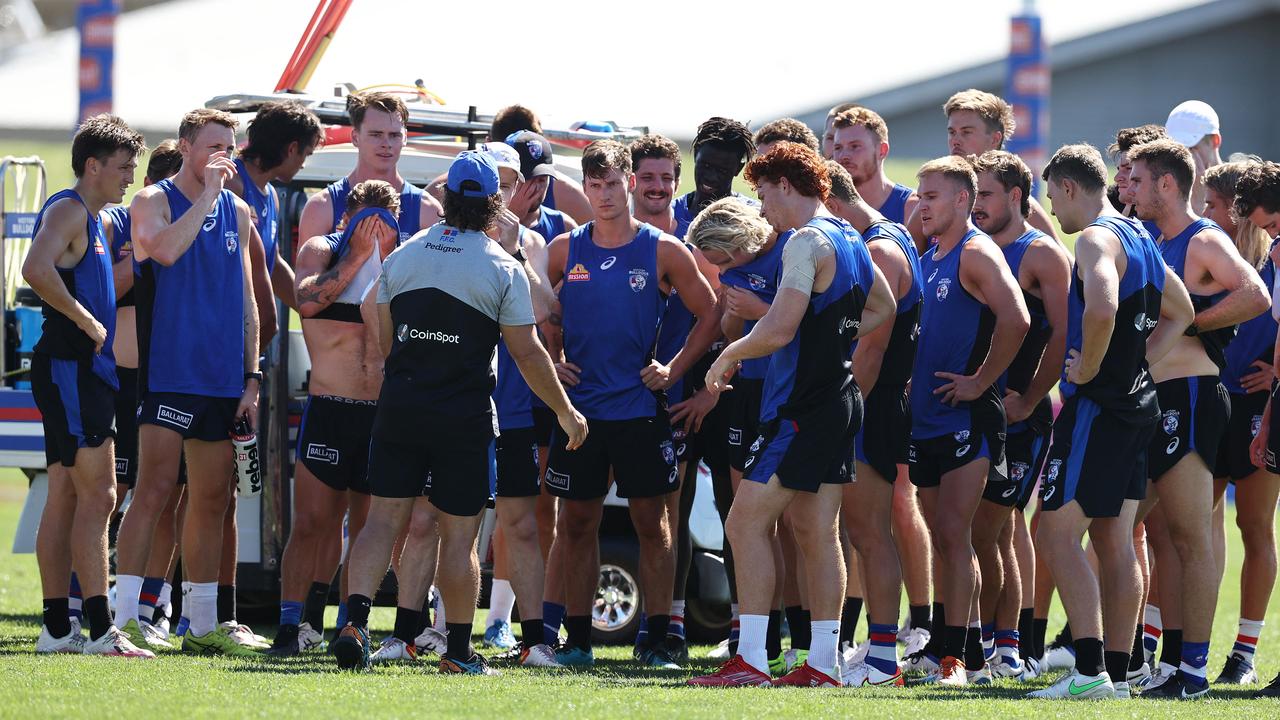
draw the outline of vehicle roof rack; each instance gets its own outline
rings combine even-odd
[[[471,106],[465,111],[447,109],[447,106],[430,106],[408,103],[409,120],[405,128],[412,133],[465,137],[472,148],[486,138],[493,120],[493,114],[478,114],[476,106]],[[331,125],[349,126],[351,121],[346,109],[346,98],[341,97],[286,93],[255,94],[237,93],[215,97],[206,102],[206,107],[234,113],[256,112],[266,102],[288,100],[300,102],[317,115],[322,122]],[[630,128],[609,122],[607,131],[588,130],[577,128],[549,128],[544,126],[542,135],[552,142],[580,147],[595,140],[610,139],[625,142],[633,141],[648,131],[645,127]]]

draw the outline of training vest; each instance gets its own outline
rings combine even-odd
[[[189,249],[169,267],[150,259],[139,265],[140,272],[135,283],[138,291],[139,392],[170,392],[215,397],[239,398],[244,388],[244,275],[241,255],[243,238],[239,234],[234,193],[223,189]],[[168,202],[171,223],[176,223],[193,205],[169,178],[156,183]]]
[[[1022,294],[1029,314],[1029,328],[1020,347],[1005,374],[1005,383],[1008,388],[1021,394],[1026,392],[1037,371],[1052,330],[1048,322],[1043,300],[1024,290]],[[1014,279],[1018,282],[1021,263],[1028,249],[1034,241],[1047,235],[1033,227],[1001,250]],[[1048,399],[1044,398],[1033,413],[1033,418],[1043,428],[1052,416],[1051,406],[1047,405]],[[1008,425],[1008,433],[1015,433],[1024,429],[1028,420]]]
[[[972,407],[977,404],[999,404],[1001,394],[997,383],[986,389],[980,397],[972,401],[959,402],[954,406],[942,402],[942,395],[935,395],[933,391],[951,381],[934,375],[941,371],[971,376],[987,358],[995,323],[994,313],[962,287],[960,271],[961,255],[966,244],[975,237],[987,236],[971,227],[958,244],[942,257],[937,258],[938,244],[929,249],[921,260],[921,271],[925,278],[919,343],[912,379],[911,402],[913,440],[923,440],[972,429]]]
[[[405,180],[400,197],[400,208],[397,220],[399,231],[399,243],[403,243],[421,230],[420,224],[421,206],[423,191]],[[346,199],[352,188],[348,178],[344,177],[326,187],[326,191],[329,195],[333,216],[331,228],[336,231],[346,211]]]
[[[533,427],[532,411],[534,394],[519,369],[503,340],[499,339],[496,355],[496,383],[492,396],[496,409],[500,431]],[[523,248],[524,242],[524,228],[521,229],[517,243]]]
[[[826,236],[834,248],[835,271],[828,289],[811,294],[808,307],[792,340],[771,356],[764,383],[760,421],[768,422],[779,416],[793,417],[825,402],[830,402],[842,392],[856,388],[851,371],[851,357],[863,310],[875,276],[872,260],[860,235],[845,220],[821,215],[810,220],[804,227],[818,230]]]
[[[1257,370],[1251,364],[1260,359],[1271,365],[1277,336],[1277,322],[1270,312],[1265,312],[1239,325],[1237,335],[1225,350],[1225,366],[1220,379],[1231,394],[1246,394],[1239,381],[1241,377]],[[1274,284],[1276,274],[1274,264],[1268,256],[1259,274],[1267,288],[1271,288]]]
[[[379,249],[375,248],[345,288],[333,302],[310,318],[363,324],[360,306],[365,296],[377,281],[381,272],[382,262]],[[382,208],[363,208],[352,218],[342,232],[331,233],[322,238],[328,246],[330,257],[326,270],[331,269],[349,252],[351,235],[366,217],[379,217],[400,236],[397,220],[390,212]],[[397,247],[401,244],[397,238]]]
[[[909,188],[900,184],[895,184],[889,195],[878,210],[885,218],[895,223],[902,224],[906,223],[905,213],[906,203],[913,191]]]
[[[592,241],[593,221],[571,231],[563,284],[558,297],[562,307],[565,358],[582,369],[579,384],[567,389],[574,404],[588,419],[621,420],[655,416],[663,399],[645,387],[639,373],[655,357],[658,326],[666,303],[658,274],[657,248],[661,232],[654,226],[642,223],[634,239],[623,247],[601,248]]]
[[[87,216],[85,227],[87,241],[84,253],[72,268],[55,268],[69,294],[103,326],[107,335],[100,353],[95,353],[92,341],[72,320],[47,303],[42,306],[42,334],[32,350],[55,358],[73,360],[91,359],[93,373],[115,390],[119,388],[112,346],[115,333],[116,305],[112,259],[99,218],[88,210],[82,197],[75,190],[67,189],[55,194],[44,203],[35,220],[32,237],[38,236],[46,212],[54,203],[66,198],[72,198],[84,208]],[[78,408],[68,407],[70,411],[77,412]]]
[[[1111,339],[1097,375],[1086,384],[1078,386],[1067,381],[1065,366],[1059,391],[1064,400],[1077,393],[1125,419],[1136,423],[1154,420],[1159,414],[1155,388],[1146,363],[1146,341],[1159,320],[1166,265],[1160,251],[1138,221],[1116,215],[1104,215],[1089,225],[1105,228],[1118,237],[1127,260],[1125,272],[1119,283],[1119,303]],[[1084,283],[1078,277],[1078,264],[1073,268],[1068,300],[1068,349],[1083,350]]]
[[[1190,239],[1196,234],[1208,228],[1219,229],[1216,224],[1206,218],[1198,218],[1172,239],[1163,239],[1157,244],[1164,261],[1185,282],[1185,264]],[[1209,357],[1221,370],[1226,366],[1225,350],[1235,336],[1238,326],[1232,326],[1200,332],[1197,336]],[[1188,289],[1194,310],[1197,314],[1215,305],[1227,295],[1226,290],[1210,296],[1192,293]]]
[[[273,272],[277,256],[278,238],[278,199],[269,184],[266,191],[259,189],[252,179],[242,158],[236,158],[234,162],[243,186],[243,199],[254,212],[255,225],[264,246],[268,276]]]
[[[786,242],[795,233],[792,229],[778,236],[772,248],[744,264],[724,271],[721,275],[721,282],[726,285],[750,290],[762,300],[771,304],[776,296],[782,268],[782,257]],[[738,375],[744,379],[762,380],[767,372],[769,364],[769,356],[742,360]],[[749,333],[758,321],[744,319],[742,331],[744,336]]]
[[[905,296],[896,300],[897,304],[895,319],[889,342],[885,350],[876,386],[904,387],[911,379],[920,328],[921,302],[923,295],[921,272],[918,253],[908,231],[900,223],[877,221],[868,228],[865,238],[868,245],[879,240],[888,240],[894,243],[907,259],[912,277],[910,288]]]
[[[102,213],[108,216],[111,221],[112,229],[112,235],[110,243],[110,252],[113,263],[132,257],[131,224],[131,219],[128,206],[116,206],[104,209]],[[134,290],[132,286],[127,292],[116,300],[117,308],[135,305]]]

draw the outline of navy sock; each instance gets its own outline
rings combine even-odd
[[[567,644],[586,651],[592,650],[591,627],[591,619],[590,615],[578,616],[569,616],[565,615],[564,624],[568,635]]]
[[[303,603],[294,601],[282,601],[280,605],[279,626],[297,626],[301,623],[301,619],[303,611]]]
[[[549,646],[554,647],[559,643],[559,630],[565,620],[566,610],[564,605],[552,602],[544,601],[543,606],[543,621],[544,625],[543,636],[543,642]]]
[[[1034,656],[1034,640],[1033,636],[1034,630],[1033,608],[1021,608],[1019,615],[1018,625],[1019,639],[1019,653],[1022,658],[1026,659]]]
[[[912,628],[919,628],[927,631],[931,631],[932,627],[930,616],[930,607],[926,605],[913,606],[909,606],[909,612],[910,624]]]

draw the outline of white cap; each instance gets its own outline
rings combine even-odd
[[[491,157],[498,168],[505,168],[513,170],[522,181],[525,179],[521,170],[520,156],[514,148],[504,142],[487,142],[479,145],[478,150]]]
[[[1198,100],[1190,100],[1177,105],[1169,114],[1165,128],[1171,139],[1189,148],[1200,142],[1206,135],[1219,134],[1219,119],[1217,114],[1209,104]]]

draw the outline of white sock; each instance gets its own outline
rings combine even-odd
[[[671,604],[670,613],[671,618],[678,617],[683,619],[685,612],[685,608],[686,604],[684,600],[673,600]]]
[[[488,612],[485,623],[486,629],[491,626],[498,620],[510,623],[515,597],[511,584],[508,580],[497,579],[493,580]]]
[[[217,591],[218,583],[214,581],[205,583],[184,583],[184,613],[190,620],[189,634],[198,637],[203,636],[217,629]]]
[[[769,674],[768,659],[766,649],[766,640],[768,625],[768,615],[757,615],[743,614],[738,617],[740,621],[738,647],[738,654],[749,664],[762,673]]]
[[[1252,620],[1240,618],[1238,628],[1238,635],[1232,652],[1239,655],[1251,665],[1255,664],[1254,658],[1258,641],[1264,624],[1263,620]]]
[[[1144,609],[1144,625],[1148,625],[1158,630],[1162,630],[1162,620],[1161,611],[1158,606],[1147,604]]]
[[[443,599],[438,590],[433,586],[430,591],[435,593],[435,614],[433,628],[442,634],[445,634],[447,630],[446,625],[446,611]]]
[[[165,618],[170,618],[172,611],[172,586],[170,582],[165,582],[158,597],[158,602]]]
[[[836,620],[811,620],[811,630],[812,636],[809,654],[806,662],[813,669],[831,676],[835,676],[840,622]]]
[[[142,576],[130,575],[117,575],[116,582],[116,611],[114,623],[117,627],[122,628],[131,620],[137,622],[139,601],[143,580]]]

